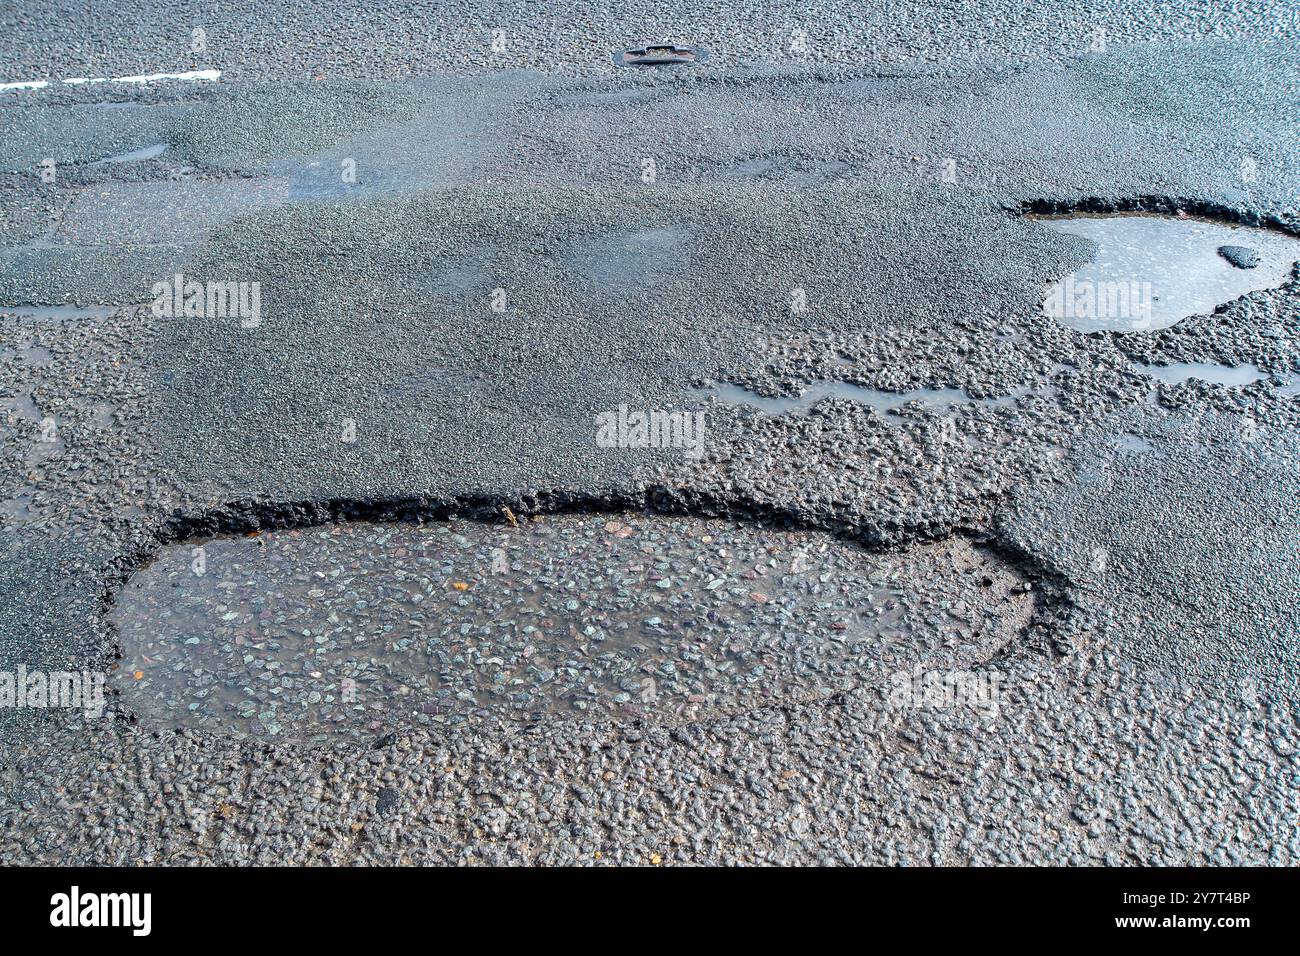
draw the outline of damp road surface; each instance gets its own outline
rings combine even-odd
[[[422,15],[418,30],[385,5],[178,12],[143,3],[9,5],[0,43],[0,856],[15,863],[509,863],[1296,864],[1300,612],[1300,164],[1294,12],[1282,4],[1114,4],[1104,17],[1074,4],[994,4],[986,14],[829,3],[800,23],[766,3],[722,4],[705,20],[685,10],[520,14],[510,6]],[[18,672],[101,675],[108,694],[104,715],[17,695]]]

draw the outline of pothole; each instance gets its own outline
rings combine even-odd
[[[456,724],[474,715],[694,718],[789,698],[819,695],[910,669],[968,669],[987,661],[1026,627],[1034,607],[1033,593],[1017,569],[961,536],[885,555],[823,533],[778,529],[731,520],[657,516],[566,514],[521,522],[517,529],[468,521],[394,524],[352,523],[167,545],[123,586],[109,614],[124,658],[114,676],[123,704],[149,729],[188,727],[298,739],[361,738],[397,724]]]
[[[1047,228],[1094,241],[1098,250],[1089,263],[1050,286],[1043,307],[1048,316],[1079,332],[1109,331],[1130,332],[1164,329],[1192,315],[1207,314],[1247,293],[1277,287],[1286,282],[1300,256],[1300,240],[1274,230],[1234,225],[1202,218],[1135,214],[1033,216]]]

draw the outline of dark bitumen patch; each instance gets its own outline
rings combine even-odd
[[[399,807],[401,800],[399,791],[392,787],[383,787],[378,791],[376,802],[376,809],[379,814],[386,815],[391,813]]]

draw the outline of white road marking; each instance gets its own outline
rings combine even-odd
[[[206,70],[176,73],[163,73],[112,78],[104,77],[83,77],[67,78],[60,81],[39,80],[4,83],[0,84],[0,91],[19,90],[34,90],[49,87],[53,81],[68,85],[81,85],[99,83],[131,83],[140,84],[171,80],[216,81],[221,77],[221,70],[211,69]]]

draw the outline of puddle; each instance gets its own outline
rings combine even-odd
[[[38,422],[44,417],[34,401],[30,392],[24,392],[11,398],[0,401],[0,411],[10,423],[19,420]]]
[[[851,167],[843,161],[834,160],[829,162],[814,164],[795,171],[790,176],[790,180],[795,183],[808,186],[817,185],[832,180],[845,177],[851,172]]]
[[[321,143],[307,155],[296,155],[297,148],[286,149],[287,157],[266,156],[263,174],[288,182],[288,199],[315,201],[346,201],[395,196],[463,185],[473,177],[482,158],[497,141],[487,133],[482,117],[467,120],[458,98],[444,99],[438,96],[437,105],[426,104],[433,112],[422,111],[411,119],[349,137],[334,144]]]
[[[105,402],[97,402],[90,405],[88,411],[88,422],[91,427],[98,430],[106,430],[114,425],[118,410],[118,406]]]
[[[593,106],[606,106],[617,107],[648,102],[654,98],[655,94],[652,90],[638,87],[624,89],[601,91],[586,91],[558,96],[556,102],[564,106],[576,107]]]
[[[158,144],[104,159],[99,163],[120,163],[144,161],[159,157],[168,148],[165,143]]]
[[[1269,377],[1254,365],[1246,364],[1235,366],[1218,363],[1172,363],[1165,365],[1147,365],[1135,363],[1133,367],[1145,374],[1157,379],[1165,384],[1174,385],[1185,383],[1192,378],[1213,384],[1234,387],[1245,386]]]
[[[964,669],[986,661],[1026,626],[1034,603],[1017,571],[962,538],[891,554],[873,554],[820,533],[778,530],[720,520],[634,516],[560,515],[508,527],[475,523],[349,524],[182,543],[165,548],[124,586],[109,614],[125,658],[113,678],[125,704],[147,728],[200,727],[243,735],[368,739],[390,725],[457,723],[474,714],[692,717],[757,705],[785,695],[816,695],[916,667]]]
[[[1114,446],[1119,451],[1131,454],[1144,454],[1154,451],[1154,446],[1150,441],[1140,436],[1125,432],[1114,439]]]
[[[948,388],[924,388],[901,392],[890,392],[836,381],[818,383],[810,386],[798,397],[765,397],[734,383],[722,383],[708,389],[695,390],[695,397],[702,400],[713,398],[725,405],[750,407],[769,415],[797,414],[806,415],[820,402],[827,399],[841,399],[869,406],[882,414],[894,412],[914,402],[934,410],[943,411],[960,405],[973,404],[996,407],[1012,403],[1035,391],[1039,394],[1050,394],[1055,390],[1048,384],[1035,389],[1027,387],[1015,389],[1008,395],[995,398],[975,399],[963,390]]]
[[[413,291],[422,296],[487,296],[497,284],[494,267],[495,250],[483,246],[441,264],[426,275],[411,275],[408,280]]]
[[[1164,329],[1191,315],[1212,313],[1217,307],[1254,291],[1282,286],[1300,257],[1300,240],[1272,230],[1232,225],[1203,219],[1131,214],[1098,216],[1032,217],[1050,229],[1091,240],[1099,247],[1093,261],[1049,287],[1044,312],[1066,326],[1081,332],[1109,331],[1130,332]],[[1220,246],[1245,246],[1259,254],[1259,264],[1253,269],[1236,268],[1219,251]]]
[[[21,319],[40,321],[64,321],[68,320],[85,321],[106,321],[120,308],[116,306],[97,306],[83,307],[67,305],[44,305],[35,307],[7,307],[0,310],[9,315],[13,315]]]
[[[419,166],[408,167],[394,166],[390,158],[387,162],[371,162],[364,166],[364,178],[352,179],[344,177],[338,162],[315,160],[299,165],[287,162],[272,163],[270,169],[278,175],[290,171],[292,176],[288,199],[320,201],[367,197],[377,195],[394,195],[431,188],[435,183],[427,169]]]
[[[726,170],[723,175],[730,178],[759,177],[775,169],[775,165],[772,161],[764,159],[752,159],[733,166]]]
[[[842,178],[851,172],[851,167],[845,162],[836,160],[818,163],[801,160],[782,159],[779,163],[766,159],[750,159],[722,168],[718,174],[724,179],[736,179],[757,178],[771,180],[781,180],[800,185],[809,186],[821,184],[834,179]]]
[[[53,354],[49,348],[29,342],[9,348],[0,349],[0,362],[14,360],[24,366],[31,368],[39,368],[49,366],[53,360]]]
[[[0,499],[0,527],[8,528],[28,522],[33,516],[32,499],[31,494],[21,494],[15,497],[6,499]]]

